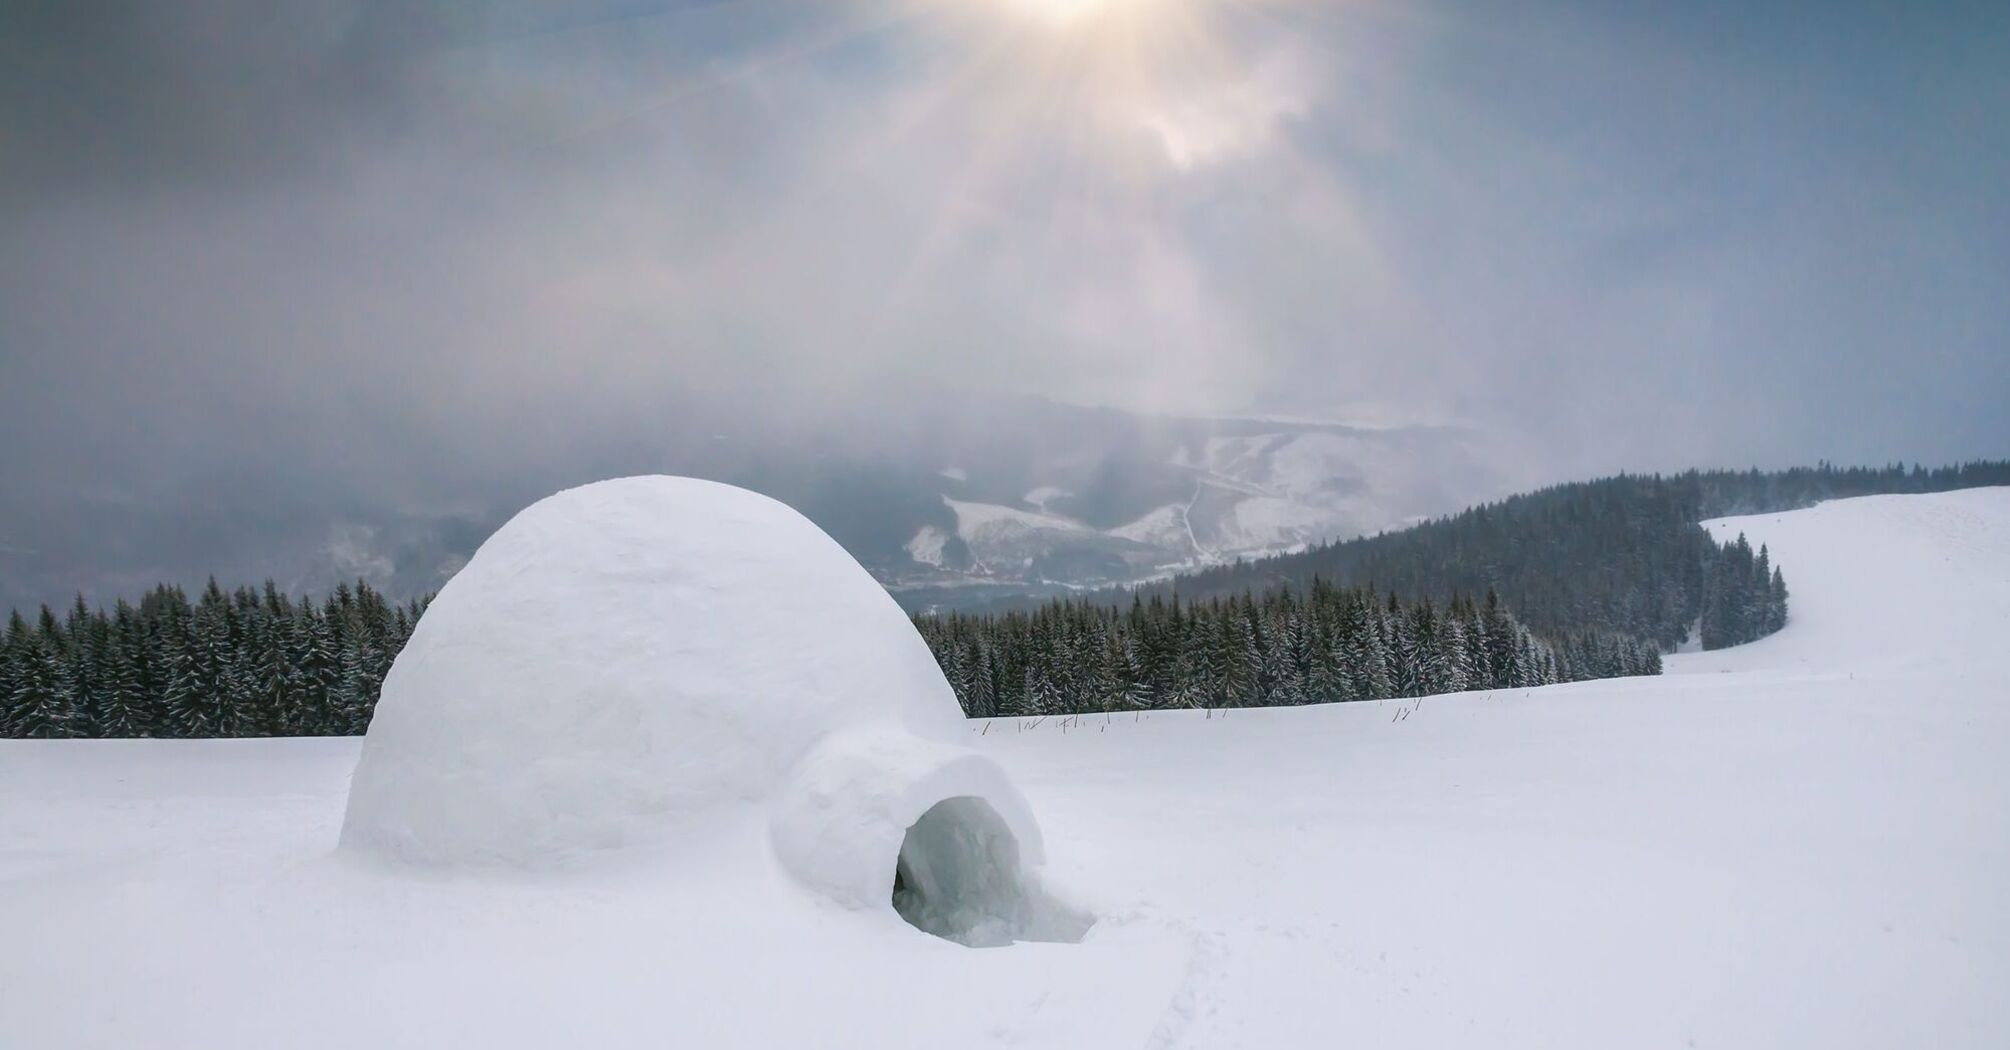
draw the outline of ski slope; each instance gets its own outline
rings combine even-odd
[[[1005,767],[1041,818],[1051,883],[1100,919],[1083,942],[972,950],[919,933],[887,910],[849,911],[798,890],[736,842],[692,851],[678,863],[535,875],[417,874],[358,863],[335,852],[355,741],[0,742],[0,1047],[1312,1047],[2010,1047],[2010,662],[2010,488],[1840,501],[1804,511],[1710,523],[1769,545],[1792,587],[1792,622],[1777,636],[1730,651],[1672,657],[1665,677],[1319,708],[971,725],[970,741]]]

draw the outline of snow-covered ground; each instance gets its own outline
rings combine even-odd
[[[354,741],[0,742],[0,1047],[905,1046],[1236,1047],[2005,1047],[2010,1032],[2010,669],[2010,488],[1917,497],[1874,497],[1712,525],[1769,544],[1793,588],[1793,621],[1778,636],[1728,652],[1674,656],[1665,677],[1367,705],[972,726],[972,743],[1006,766],[1045,829],[1049,880],[1101,917],[1084,942],[972,950],[915,931],[887,909],[849,912],[787,883],[774,867],[703,859],[752,856],[758,844],[717,842],[681,862],[537,875],[414,874],[335,853]]]

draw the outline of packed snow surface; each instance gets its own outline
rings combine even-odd
[[[970,724],[965,739],[1008,772],[1041,817],[1054,881],[1099,917],[1082,941],[971,950],[902,923],[889,870],[880,908],[848,908],[800,888],[761,852],[765,829],[735,821],[667,844],[681,859],[541,870],[419,867],[363,860],[335,848],[356,741],[0,742],[0,1047],[1196,1047],[2010,1047],[2010,663],[2010,489],[1852,500],[1712,525],[1769,544],[1793,588],[1791,624],[1777,636],[1730,651],[1675,656],[1665,677],[1335,707]],[[956,814],[968,835],[911,834],[905,859],[980,881],[1008,846],[983,812]],[[818,781],[845,796],[843,768]]]
[[[813,745],[840,727],[870,725],[943,740],[956,738],[961,713],[932,656],[887,594],[836,543],[789,507],[743,489],[685,478],[643,477],[596,483],[539,501],[503,525],[436,597],[388,676],[355,775],[344,840],[425,859],[494,859],[533,863],[629,841],[713,808],[767,798]]]
[[[963,715],[932,655],[892,599],[838,544],[791,508],[744,489],[694,479],[653,476],[606,481],[562,492],[528,507],[496,532],[434,600],[388,675],[352,781],[341,841],[344,849],[378,859],[439,865],[550,868],[605,860],[613,850],[642,854],[657,867],[720,851],[766,855],[735,827],[766,827],[775,857],[802,883],[850,907],[886,906],[909,827],[938,803],[961,799],[940,834],[998,838],[999,848],[958,857],[1004,864],[995,877],[966,879],[958,867],[908,887],[927,899],[923,927],[966,942],[1009,943],[1020,935],[1077,937],[1080,922],[1050,922],[1048,899],[1024,870],[1042,859],[1033,817],[995,762],[962,746]]]

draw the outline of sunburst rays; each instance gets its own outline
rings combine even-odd
[[[686,109],[722,96],[781,100],[748,113],[817,140],[778,196],[733,221],[730,234],[708,251],[708,267],[735,280],[761,282],[784,260],[804,280],[796,259],[818,266],[854,254],[833,238],[875,237],[873,302],[853,302],[844,318],[832,317],[832,338],[892,346],[943,291],[1002,295],[1020,308],[993,311],[991,323],[1017,326],[1006,338],[1080,343],[1127,338],[1120,323],[1092,319],[1128,309],[1138,337],[1153,338],[1151,301],[1166,274],[1198,273],[1179,225],[1188,202],[1177,184],[1181,174],[1259,136],[1261,129],[1236,129],[1235,120],[1270,121],[1288,107],[1238,103],[1242,93],[1265,88],[1255,69],[1282,30],[1274,12],[1299,0],[786,0],[730,0],[669,8],[646,18],[657,33],[732,24],[750,28],[736,50],[665,70],[667,86],[578,121],[566,141],[677,141]],[[901,193],[900,220],[868,230],[827,220],[890,192]],[[807,133],[797,106],[827,87],[839,99]],[[1205,295],[1183,279],[1182,295]]]

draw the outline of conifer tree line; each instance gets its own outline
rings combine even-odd
[[[1586,631],[1646,639],[1666,651],[1687,639],[1700,620],[1715,618],[1725,609],[1710,600],[1712,582],[1730,577],[1716,566],[1731,554],[1700,526],[1699,496],[1694,486],[1656,477],[1623,476],[1542,490],[1394,532],[1316,547],[1303,552],[1211,569],[1146,588],[1146,594],[1176,593],[1194,599],[1308,586],[1313,577],[1445,602],[1455,595],[1494,592],[1536,631],[1555,638]],[[1702,631],[1711,640],[1748,636],[1711,622]]]
[[[1800,509],[1824,500],[1883,494],[1921,494],[1989,486],[2010,486],[2010,460],[1979,460],[1933,468],[1896,463],[1878,467],[1839,467],[1823,461],[1815,466],[1769,471],[1691,471],[1672,477],[1671,482],[1694,487],[1698,501],[1698,511],[1703,519]]]
[[[1019,716],[1164,709],[1282,706],[1419,696],[1460,690],[1526,687],[1566,681],[1661,673],[1661,655],[1653,642],[1590,631],[1553,643],[1532,635],[1491,592],[1479,603],[1460,596],[1441,607],[1427,599],[1410,603],[1366,589],[1339,588],[1316,579],[1302,595],[1292,589],[1194,602],[1159,596],[1134,598],[1127,609],[1059,600],[1032,611],[916,617],[915,621],[969,717]]]
[[[1368,586],[1443,602],[1455,594],[1495,593],[1538,633],[1559,638],[1580,632],[1608,632],[1653,640],[1666,651],[1700,632],[1705,649],[1749,641],[1784,625],[1785,584],[1780,580],[1774,611],[1751,613],[1759,586],[1745,581],[1756,560],[1748,550],[1717,543],[1699,523],[1710,518],[1796,509],[1826,499],[1878,494],[1935,492],[2010,483],[2010,461],[1977,461],[1950,467],[1839,468],[1829,464],[1775,471],[1692,471],[1675,475],[1624,475],[1539,489],[1398,531],[1312,547],[1306,551],[1217,567],[1142,588],[1137,592],[1200,599],[1290,587],[1304,589],[1315,576],[1343,586]],[[1104,592],[1092,600],[1122,605],[1129,592]]]
[[[1491,594],[1478,604],[1460,597],[1443,607],[1315,582],[1303,598],[1289,590],[1192,603],[1157,598],[1135,600],[1129,610],[1059,602],[1030,613],[915,619],[968,715],[978,717],[1170,708],[1273,706],[1374,699],[1660,672],[1660,655],[1651,643],[1590,631],[1554,643],[1535,637]],[[15,611],[0,649],[0,737],[224,737],[361,734],[367,726],[385,675],[426,607],[423,600],[396,606],[362,581],[340,587],[322,603],[282,595],[272,584],[225,593],[213,580],[192,604],[179,588],[161,585],[135,605],[120,600],[108,614],[78,601],[63,618],[44,606],[33,624]]]
[[[1781,570],[1771,564],[1769,552],[1763,543],[1756,556],[1742,532],[1734,542],[1723,547],[1719,555],[1710,561],[1704,589],[1703,609],[1700,617],[1701,647],[1712,650],[1755,640],[1777,631],[1786,624],[1788,591]]]
[[[282,595],[269,580],[260,591],[244,587],[227,594],[212,580],[193,603],[179,587],[159,586],[134,605],[121,599],[110,612],[88,608],[81,597],[62,618],[44,605],[33,623],[15,610],[0,643],[0,737],[220,737],[360,734],[368,724],[383,678],[423,610],[423,601],[396,605],[364,583],[340,586],[321,603]]]

